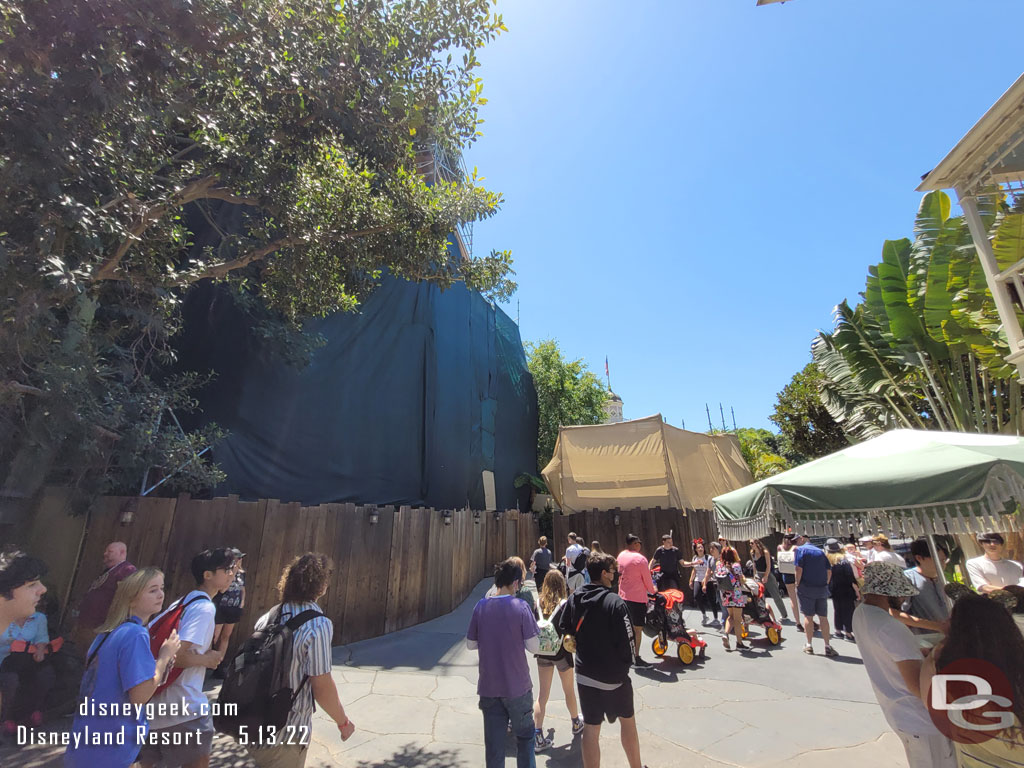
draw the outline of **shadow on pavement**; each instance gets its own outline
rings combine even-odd
[[[454,768],[467,765],[456,752],[446,749],[439,749],[435,750],[428,747],[420,747],[413,744],[407,744],[391,756],[378,761],[361,761],[356,765],[360,768]]]

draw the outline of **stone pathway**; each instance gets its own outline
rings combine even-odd
[[[664,660],[633,675],[643,760],[651,768],[718,766],[782,767],[800,756],[830,768],[896,768],[906,766],[901,745],[880,714],[854,644],[836,640],[839,659],[803,655],[803,639],[792,625],[785,625],[783,645],[772,648],[753,630],[754,651],[725,653],[717,630],[708,629],[706,658],[686,668],[673,657],[674,645]],[[319,712],[314,717],[314,731],[307,766],[349,766],[355,768],[477,768],[483,765],[483,730],[476,697],[477,654],[465,648],[465,632],[473,606],[488,586],[484,583],[452,614],[382,637],[334,649],[334,674],[343,703],[358,730],[348,742],[342,742],[332,722]],[[579,737],[572,738],[562,691],[555,680],[544,730],[554,729],[554,746],[536,759],[541,768],[581,767]],[[32,747],[18,750],[0,748],[0,765],[12,768],[60,766],[60,749]],[[219,736],[211,765],[244,768],[254,765],[233,741]],[[626,763],[618,741],[618,725],[602,728],[602,767],[625,768]],[[700,614],[690,610],[686,618],[690,627],[700,626]],[[643,657],[654,661],[649,639],[644,639]],[[514,766],[514,745],[510,737],[506,765]]]

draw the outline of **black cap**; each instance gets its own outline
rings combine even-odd
[[[985,532],[977,536],[977,540],[981,542],[993,541],[1004,545],[1005,541],[1002,535],[996,532]]]
[[[626,542],[627,546],[634,543],[642,543],[640,537],[631,533],[626,536]]]
[[[794,533],[785,533],[782,538],[786,540],[792,541],[799,537],[798,536],[798,535]]]

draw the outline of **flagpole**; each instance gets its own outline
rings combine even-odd
[[[606,377],[608,390],[611,391],[610,382],[610,375],[608,359],[606,355]]]

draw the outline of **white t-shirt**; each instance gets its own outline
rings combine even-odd
[[[203,690],[206,666],[186,668],[175,682],[151,700],[155,706],[164,703],[177,706],[176,714],[156,715],[150,722],[151,729],[163,729],[199,718],[208,713],[209,701]],[[197,646],[193,651],[200,654],[210,651],[214,632],[216,608],[203,590],[193,590],[182,599],[187,603],[198,597],[208,599],[198,599],[184,610],[178,630],[179,637],[182,643],[189,642]]]
[[[897,553],[891,550],[884,550],[878,551],[872,550],[869,554],[868,562],[890,562],[898,565],[904,569],[908,566],[903,557]]]
[[[868,604],[861,604],[854,612],[852,624],[858,647],[878,702],[889,725],[897,732],[918,736],[940,736],[922,701],[908,689],[897,665],[901,661],[923,661],[918,642],[908,628],[882,609]]]
[[[967,560],[966,568],[972,584],[976,590],[985,585],[1001,588],[1003,587],[1018,585],[1024,586],[1024,568],[1015,561],[1004,559],[993,561],[985,555]]]

